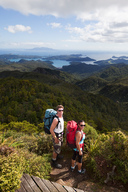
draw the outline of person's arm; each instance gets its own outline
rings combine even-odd
[[[80,144],[79,143],[81,140],[81,134],[82,133],[78,132],[76,134],[76,146],[79,151],[79,155],[82,155],[83,154],[80,148]]]
[[[58,121],[55,117],[55,119],[53,119],[53,121],[51,125],[50,130],[51,134],[55,140],[55,143],[59,143],[59,141],[54,132],[54,130],[58,123]]]

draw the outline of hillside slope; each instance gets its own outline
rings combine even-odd
[[[11,62],[7,61],[9,62],[1,61],[0,59],[0,72],[5,71],[12,71],[17,70],[23,72],[30,72],[37,68],[38,67],[48,68],[52,69],[56,69],[52,64],[52,63],[48,61],[46,62],[40,60],[34,61],[35,60],[28,61],[23,59],[18,62]]]
[[[19,121],[26,120],[30,122],[35,124],[43,122],[43,118],[46,108],[54,108],[60,103],[65,106],[65,110],[64,117],[66,122],[73,119],[77,121],[80,119],[83,119],[94,126],[97,130],[102,131],[109,131],[113,129],[117,129],[119,127],[123,129],[128,130],[127,123],[128,125],[128,112],[122,109],[118,104],[107,98],[99,95],[90,94],[81,90],[80,88],[73,84],[67,83],[63,81],[54,81],[54,87],[52,81],[49,83],[41,83],[37,81],[33,80],[22,79],[18,79],[11,77],[7,77],[9,78],[0,79],[0,98],[2,98],[0,101],[0,122],[4,123],[12,121]]]
[[[0,78],[13,77],[21,79],[31,79],[36,80],[40,82],[49,83],[54,84],[54,82],[58,81],[58,82],[62,80],[66,82],[75,82],[77,81],[75,77],[72,75],[65,72],[63,72],[59,70],[55,70],[47,68],[37,67],[39,68],[37,68],[30,72],[22,72],[17,70],[13,71],[6,71],[0,72]]]
[[[128,98],[128,65],[122,64],[117,64],[119,65],[114,65],[110,67],[108,67],[100,72],[96,73],[96,74],[85,79],[81,81],[76,82],[76,86],[77,84],[82,90],[98,94],[104,95],[104,96],[109,98],[115,102],[120,102],[120,106],[121,104],[127,111],[128,109],[128,102],[127,104]]]

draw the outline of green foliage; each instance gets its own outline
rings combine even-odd
[[[97,130],[96,132],[96,129],[95,129],[91,126],[86,123],[86,125],[83,131],[84,131],[85,135],[85,137],[84,144],[85,142],[84,147],[85,145],[84,151],[86,151],[87,152],[90,147],[92,138],[94,140],[96,140],[98,136]]]
[[[9,131],[4,132],[0,134],[0,144],[3,145],[7,145],[11,147],[15,147],[22,148],[26,149],[39,155],[41,155],[45,153],[48,153],[52,151],[52,136],[43,132],[39,134],[34,133],[34,134],[32,133],[28,135],[29,134],[24,134],[23,132],[19,132],[13,131],[7,130]]]
[[[17,138],[15,139],[15,143],[16,143],[18,147],[27,149],[31,152],[33,152],[39,155],[41,155],[45,153],[50,153],[52,150],[52,140],[51,135],[46,134],[42,132],[43,133],[41,133],[38,135],[24,135],[19,138]]]
[[[12,191],[18,187],[20,183],[19,180],[23,172],[31,175],[38,176],[42,178],[48,179],[51,169],[50,161],[52,154],[52,140],[51,135],[48,135],[43,132],[39,134],[34,134],[28,135],[24,133],[17,132],[9,131],[1,133],[0,136],[1,143],[0,150],[0,158],[1,156],[0,164],[0,179],[1,177],[0,184],[1,190],[5,191],[11,189]],[[119,131],[114,131],[107,134],[98,134],[96,130],[91,126],[86,123],[84,130],[86,134],[84,156],[84,163],[87,169],[88,174],[91,173],[91,176],[99,181],[104,182],[107,177],[108,173],[112,172],[113,166],[117,167],[116,168],[114,173],[110,180],[112,179],[115,183],[118,182],[127,183],[128,177],[128,138],[123,132]],[[7,163],[10,168],[8,172],[9,178],[3,170],[5,169],[4,162]],[[70,152],[69,147],[66,146],[65,139],[64,141],[63,152],[66,153]],[[10,178],[16,172],[14,180]],[[7,181],[13,184],[8,186]],[[13,162],[13,153],[15,160]],[[65,121],[65,128],[67,124]]]
[[[89,77],[81,81],[78,81],[76,84],[80,87],[82,88],[80,89],[91,92],[95,92],[99,89],[100,89],[106,85],[107,85],[108,82],[105,80],[99,77],[98,77],[93,76]]]
[[[104,70],[98,73],[96,76],[100,76],[99,77],[108,81],[113,81],[118,79],[116,78],[123,78],[128,76],[128,65],[126,64],[116,64],[114,65],[113,65],[109,67],[108,67]]]
[[[28,134],[35,133],[33,132],[37,133],[38,131],[37,125],[36,127],[34,124],[30,124],[29,122],[25,121],[22,122],[10,122],[9,124],[1,125],[0,124],[0,129],[1,131],[8,130],[12,130],[17,132],[20,131],[18,132],[23,132]]]
[[[86,125],[83,131],[84,131],[87,136],[89,140],[92,139],[96,139],[98,137],[98,133],[97,133],[96,129],[93,128],[93,127],[86,123]]]
[[[50,162],[51,154],[45,154],[41,156],[36,155],[35,153],[31,153],[26,149],[20,149],[14,150],[14,148],[6,146],[0,146],[0,191],[4,192],[9,191],[14,191],[18,188],[20,187],[20,180],[23,174],[23,173],[27,173],[31,175],[37,176],[41,178],[48,179],[50,174],[51,168]]]
[[[7,156],[1,155],[0,156],[0,190],[4,192],[8,191],[12,191],[13,192],[18,188],[20,187],[20,179],[22,176],[24,169],[25,163],[24,158],[23,156],[19,156],[17,152],[14,152]]]
[[[106,68],[100,72],[83,80],[76,83],[82,90],[90,92],[96,94],[104,95],[104,96],[109,98],[115,102],[116,102],[127,111],[128,111],[128,89],[128,65],[124,64],[120,64],[116,65],[110,66]]]
[[[114,173],[110,179],[115,180],[113,181],[118,182],[127,183],[128,179],[128,138],[125,134],[120,131],[116,131],[118,132],[113,132],[106,135],[104,134],[99,135],[97,139],[95,140],[91,140],[91,144],[85,159],[86,165],[93,175],[94,176],[103,182],[107,178],[107,174],[112,172],[113,167],[115,166],[116,168]]]
[[[25,164],[24,169],[24,173],[29,173],[27,174],[37,176],[44,179],[49,179],[50,177],[51,166],[50,162],[51,158],[51,154],[45,154],[41,156],[36,155],[38,154],[28,152],[28,150],[20,150],[22,149],[18,150],[20,155],[23,157],[24,157],[26,163]]]

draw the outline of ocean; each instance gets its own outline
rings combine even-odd
[[[103,52],[95,51],[55,51],[51,52],[13,52],[9,54],[25,55],[26,56],[33,55],[37,56],[33,60],[39,60],[39,59],[44,61],[47,60],[47,57],[59,55],[66,55],[77,54],[81,54],[83,58],[84,57],[90,57],[91,59],[95,59],[96,61],[101,60],[105,60],[110,59],[114,56],[118,57],[123,56],[128,56],[128,52],[117,52],[111,51],[113,52],[101,51]],[[50,60],[53,62],[53,66],[57,67],[58,68],[62,68],[62,66],[69,65],[70,65],[70,63],[69,61],[61,60]],[[19,57],[18,59],[10,59],[11,62],[17,62],[21,59],[24,59]],[[91,64],[95,64],[92,62],[86,62],[84,63]],[[5,54],[5,53],[4,53],[0,51],[0,54]],[[26,58],[28,59],[24,58],[27,60],[32,60],[32,59]],[[37,58],[38,55],[40,57],[38,58]],[[6,53],[6,55],[7,54],[9,53]],[[43,58],[40,58],[41,57]]]

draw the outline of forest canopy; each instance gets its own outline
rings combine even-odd
[[[21,121],[25,120],[36,125],[43,122],[44,113],[47,108],[53,108],[55,109],[58,104],[64,105],[65,109],[64,114],[64,118],[66,121],[74,119],[76,121],[83,119],[92,125],[98,130],[102,132],[106,132],[111,130],[120,128],[127,130],[128,118],[128,113],[120,108],[117,103],[115,103],[111,100],[103,96],[90,94],[82,90],[76,86],[72,86],[72,84],[63,82],[57,82],[55,86],[50,85],[43,83],[41,83],[35,80],[19,79],[11,77],[0,79],[0,123],[8,123],[12,121]]]

